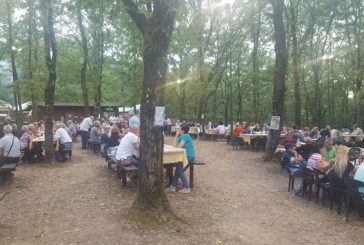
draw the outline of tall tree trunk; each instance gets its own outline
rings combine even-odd
[[[41,0],[42,12],[42,21],[44,32],[45,54],[45,61],[47,66],[48,72],[48,80],[45,89],[44,94],[45,98],[45,158],[46,162],[50,163],[52,161],[54,153],[53,138],[53,118],[54,100],[56,81],[57,77],[56,75],[56,71],[57,53],[55,35],[54,31],[53,12],[53,0]]]
[[[103,70],[104,56],[104,35],[103,31],[104,21],[104,0],[99,0],[98,2],[100,6],[99,5],[100,10],[99,14],[97,17],[96,29],[94,31],[94,38],[96,43],[95,52],[95,59],[96,81],[96,88],[95,105],[95,109],[94,114],[97,116],[101,115],[102,89]]]
[[[33,50],[32,43],[33,35],[34,15],[34,1],[32,0],[27,0],[28,10],[28,35],[27,39],[28,43],[28,74],[30,82],[32,83],[33,75],[33,67],[32,60],[33,56],[32,51]],[[31,94],[32,112],[32,122],[36,121],[35,108],[36,101],[35,100],[34,89],[32,86],[31,90]]]
[[[283,18],[284,0],[270,0],[273,8],[273,24],[274,28],[275,48],[276,57],[275,60],[274,83],[273,96],[273,115],[280,116],[280,121],[279,130],[270,130],[269,136],[267,141],[264,159],[267,160],[271,160],[274,152],[279,141],[281,129],[284,122],[284,117],[283,119],[284,111],[285,83],[285,79],[287,67],[287,56],[286,37],[284,27]]]
[[[294,121],[296,126],[301,127],[301,101],[300,88],[299,67],[298,47],[297,38],[297,25],[296,27],[297,22],[298,14],[296,11],[297,7],[296,8],[297,5],[295,0],[290,0],[291,25],[292,48],[292,61],[293,69],[294,91],[294,98],[295,102],[294,109],[295,107],[294,114]]]
[[[87,79],[87,67],[89,60],[88,50],[87,39],[83,23],[81,9],[81,2],[82,1],[78,0],[76,8],[77,8],[77,17],[78,27],[80,32],[82,45],[83,57],[83,61],[82,63],[80,76],[81,82],[81,86],[83,98],[84,106],[84,116],[89,116],[90,111],[89,110],[89,100],[88,96]]]
[[[13,86],[14,100],[16,115],[16,122],[18,126],[21,126],[22,122],[22,112],[20,96],[20,88],[17,83],[18,79],[18,74],[16,69],[16,65],[15,56],[16,48],[14,47],[13,36],[12,18],[11,9],[10,5],[9,0],[6,0],[7,19],[8,29],[8,41],[9,49],[11,57],[11,64],[12,70]]]
[[[169,204],[164,188],[163,167],[163,152],[164,140],[162,132],[162,128],[154,125],[154,115],[156,106],[160,106],[164,104],[164,96],[167,67],[167,57],[170,40],[173,31],[174,19],[179,1],[173,0],[153,1],[153,11],[148,18],[140,11],[132,0],[123,0],[129,14],[143,35],[144,39],[143,59],[144,65],[144,73],[142,89],[141,108],[141,137],[140,156],[141,164],[139,170],[138,194],[133,206],[140,211],[151,211],[156,214],[163,212],[170,211]]]
[[[259,97],[259,81],[258,76],[259,72],[258,57],[259,42],[260,34],[261,18],[261,14],[260,7],[258,7],[258,16],[257,23],[254,22],[252,25],[253,41],[252,63],[253,69],[253,107],[252,105],[254,116],[254,120],[255,122],[259,122],[260,101],[258,97]]]

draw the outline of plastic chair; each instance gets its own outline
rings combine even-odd
[[[315,168],[313,170],[315,180],[316,192],[316,198],[315,202],[318,203],[318,201],[320,190],[322,190],[322,196],[321,200],[322,206],[325,206],[325,198],[326,194],[328,194],[330,202],[331,203],[332,203],[331,188],[331,184],[327,181],[324,180],[328,178],[325,178],[325,173]]]
[[[335,174],[331,173],[334,171],[332,170],[326,175],[328,178],[330,182],[333,194],[333,197],[336,199],[338,208],[337,209],[337,214],[340,215],[343,202],[346,202],[346,198],[348,193],[348,191],[346,187],[342,178],[335,176]],[[334,208],[333,207],[333,201],[330,206],[330,209]]]
[[[359,181],[351,178],[343,178],[343,181],[347,189],[348,202],[347,207],[346,217],[346,221],[348,221],[348,218],[351,207],[355,203],[359,205],[360,210],[359,211],[360,216],[363,217],[364,209],[364,193],[360,192],[358,188],[364,188],[364,182]]]

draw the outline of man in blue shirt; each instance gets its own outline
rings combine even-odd
[[[188,161],[190,162],[194,161],[195,157],[195,151],[192,139],[190,135],[188,134],[189,130],[189,126],[187,125],[183,125],[180,129],[179,133],[176,134],[175,141],[175,146],[181,148],[185,148]],[[190,193],[190,188],[189,183],[184,173],[183,168],[183,164],[179,163],[181,164],[177,164],[175,173],[172,180],[172,184],[168,189],[167,187],[167,191],[170,191],[175,192],[178,179],[181,178],[184,188],[178,192],[183,193]]]
[[[132,111],[131,115],[133,116],[129,119],[129,128],[134,125],[140,127],[140,120],[137,115],[135,115]]]

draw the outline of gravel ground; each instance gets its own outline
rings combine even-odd
[[[114,173],[108,169],[104,160],[88,151],[80,150],[80,145],[76,144],[72,163],[47,165],[41,164],[19,165],[10,185],[0,186],[0,192],[10,192],[0,203],[0,244],[305,244],[309,243],[324,244],[364,244],[364,222],[354,213],[349,217],[350,221],[346,223],[343,215],[337,216],[335,211],[287,192],[287,174],[281,171],[277,163],[262,163],[262,152],[255,153],[249,150],[234,150],[224,142],[195,141],[198,160],[206,162],[204,166],[195,166],[195,187],[190,194],[171,193],[167,194],[171,203],[188,224],[180,226],[171,225],[155,229],[144,228],[138,224],[126,219],[127,211],[136,196],[136,188],[122,188]],[[167,138],[166,142],[171,142],[172,138]]]

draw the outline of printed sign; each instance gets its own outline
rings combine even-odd
[[[280,116],[272,116],[270,127],[270,129],[277,130],[279,130],[280,120]]]
[[[164,115],[165,107],[156,106],[155,108],[154,125],[157,126],[163,126],[164,124],[163,125],[164,119]]]

